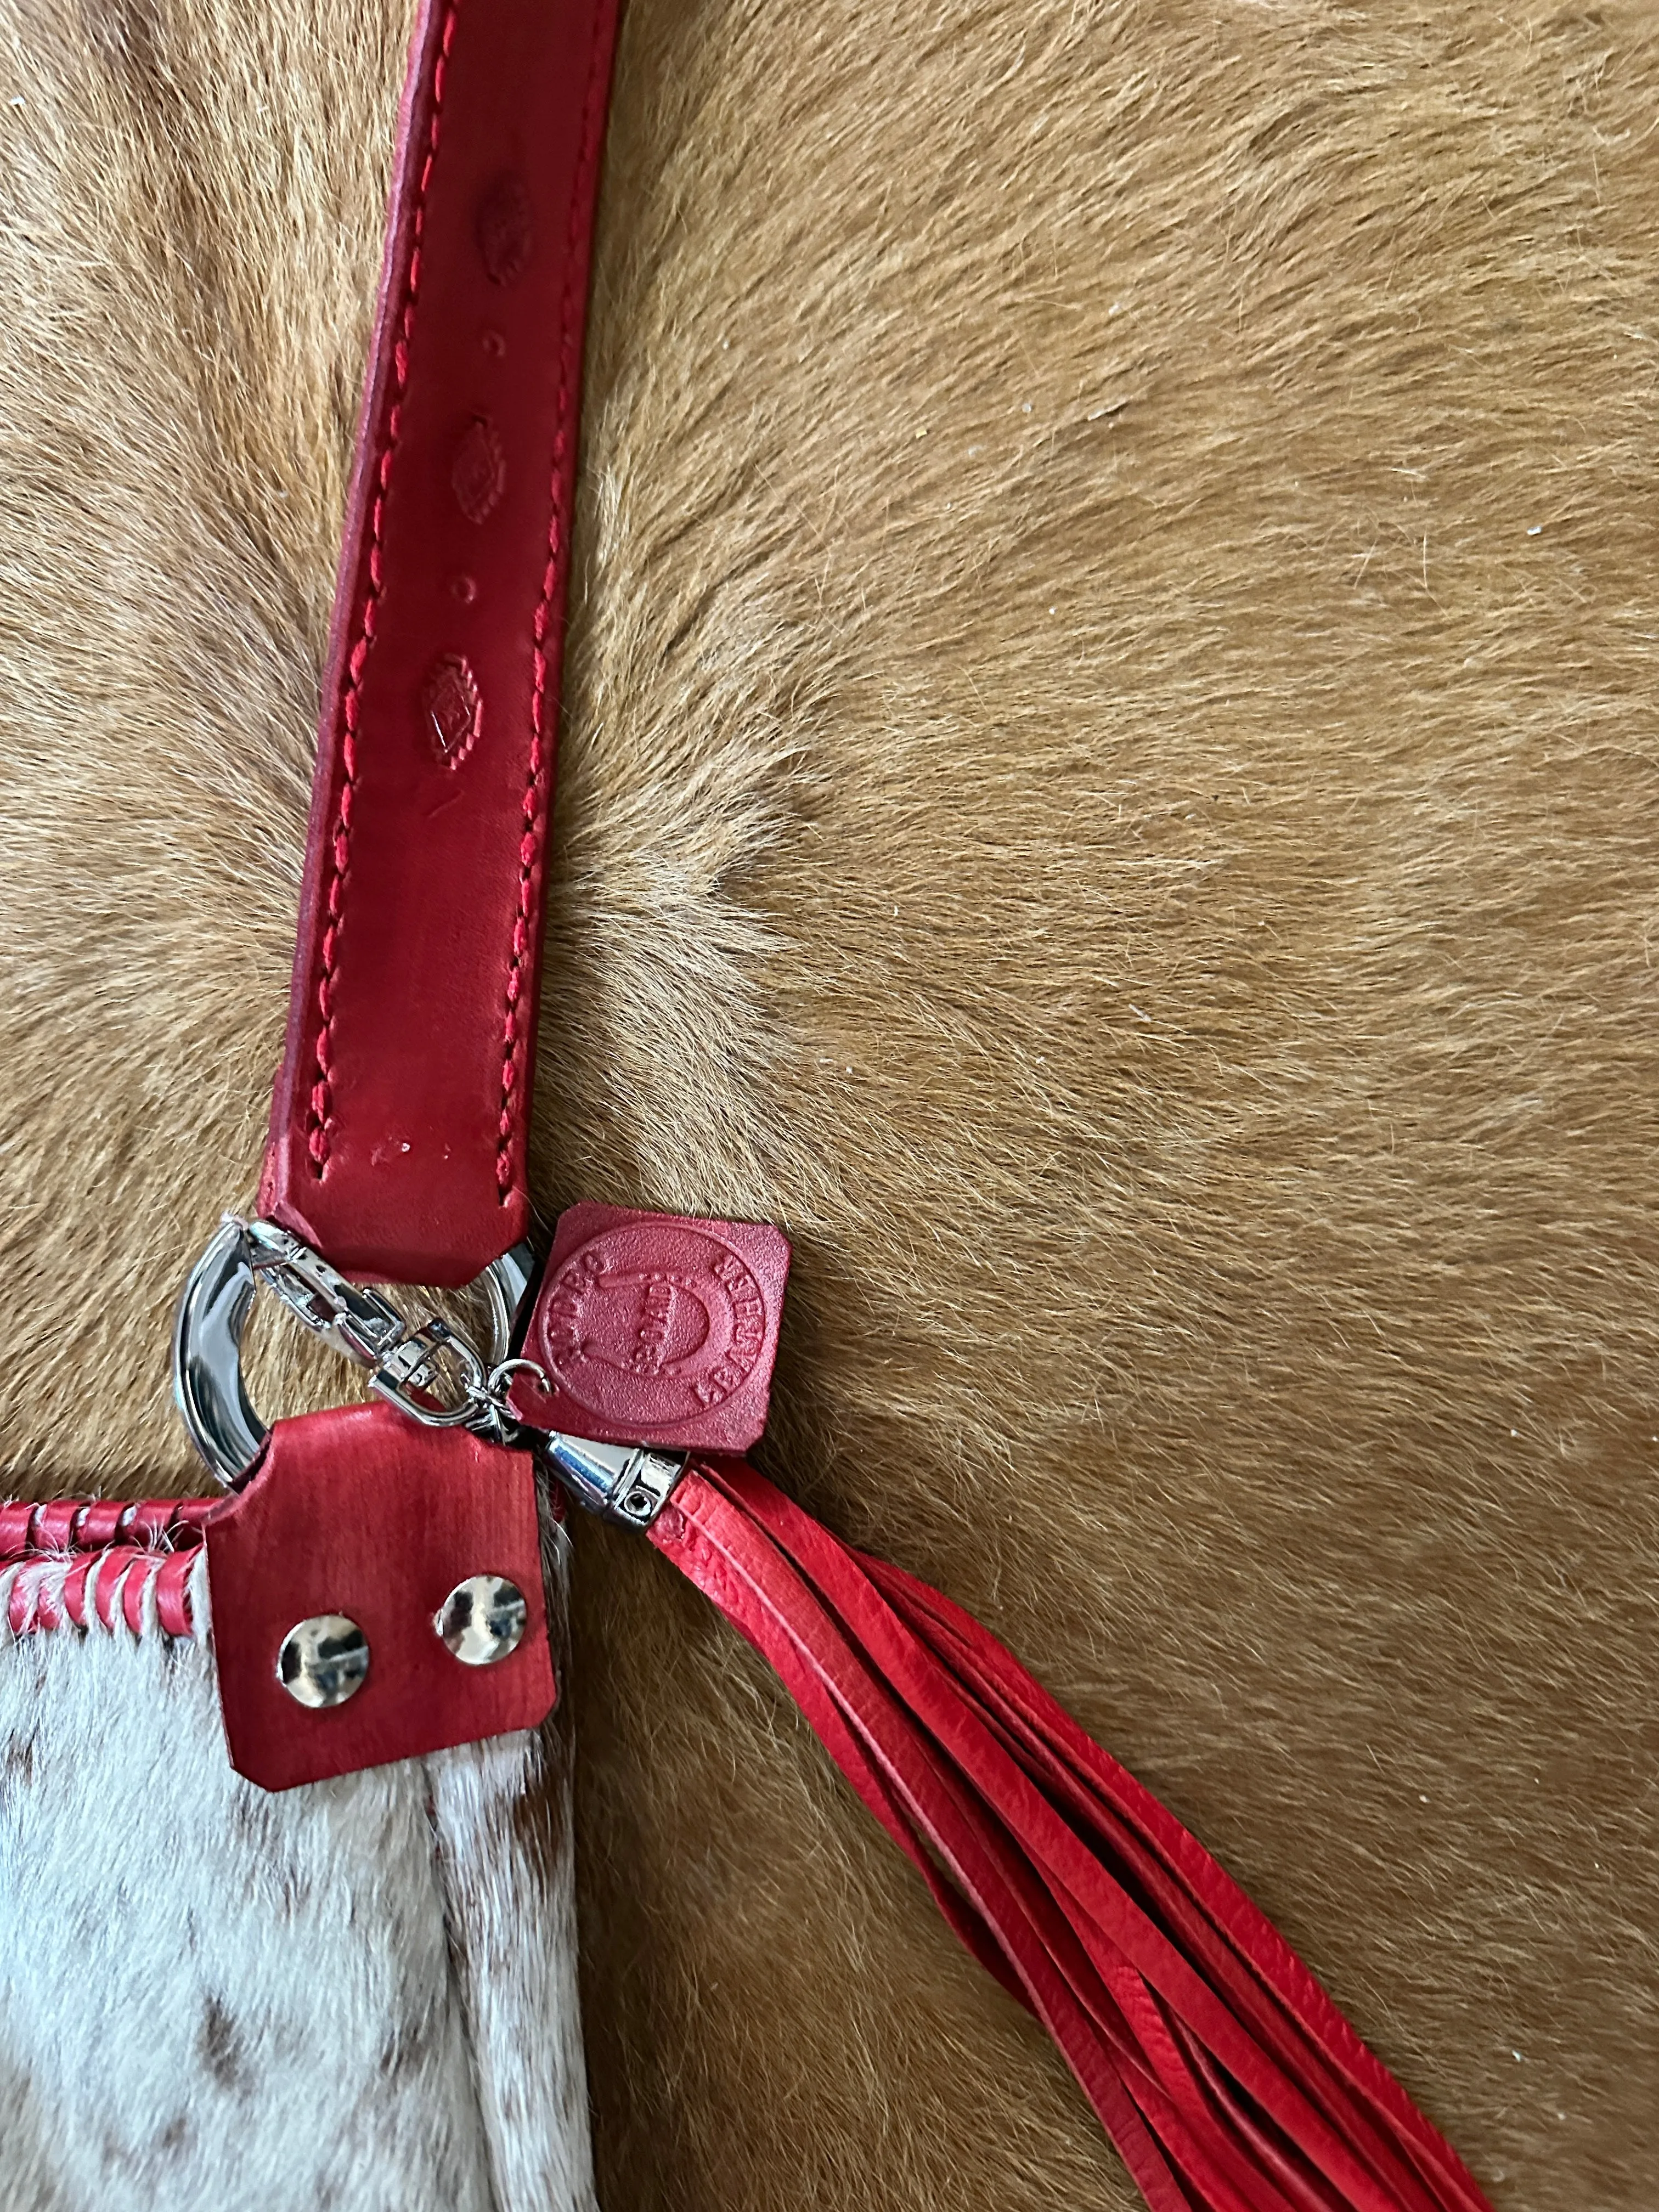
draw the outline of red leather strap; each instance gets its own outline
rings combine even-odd
[[[849,1551],[746,1466],[703,1463],[684,1478],[652,1530],[653,1540],[775,1665],[856,1790],[916,1865],[963,1940],[1047,2024],[1155,2212],[1490,2212],[1485,2197],[1455,2154],[1358,2036],[1285,1941],[1178,1821],[1078,1728],[996,1640],[957,1607],[900,1572]]]
[[[262,1207],[349,1274],[459,1285],[517,1240],[527,1226],[526,1136],[588,251],[617,0],[424,0],[405,98],[396,190],[331,644],[286,1057],[276,1087]],[[915,1864],[961,1940],[1048,2025],[1155,2212],[1490,2212],[1474,2181],[1276,1932],[1188,1833],[1070,1721],[992,1637],[924,1585],[849,1552],[739,1462],[689,1473],[653,1528],[653,1540],[774,1663],[855,1789]],[[445,1581],[474,1561],[536,1580],[531,1467],[516,1462],[517,1511],[470,1438],[422,1439],[384,1407],[278,1425],[259,1480],[208,1527],[227,1730],[240,1768],[271,1788],[537,1721],[553,1695],[544,1642],[494,1682],[464,1683],[431,1629]],[[553,1389],[538,1417],[627,1441],[689,1421],[697,1449],[741,1449],[759,1430],[783,1275],[744,1227],[605,1215],[556,1263],[535,1341]],[[374,1655],[365,1686],[321,1725],[283,1705],[271,1659],[294,1613],[337,1611],[349,1600]],[[428,1500],[412,1546],[400,1516],[416,1492]]]
[[[591,230],[614,40],[617,0],[426,0],[413,40],[378,317],[358,440],[328,660],[286,1053],[276,1085],[261,1206],[349,1273],[366,1279],[459,1285],[526,1233],[526,1153]]]

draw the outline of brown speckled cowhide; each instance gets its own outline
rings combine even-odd
[[[837,1529],[919,1571],[981,1613],[1252,1888],[1510,2212],[1650,2212],[1659,2197],[1659,25],[1650,7],[1230,0],[632,0],[601,206],[534,1169],[545,1213],[579,1196],[781,1221],[798,1254],[767,1467]],[[199,1481],[167,1405],[164,1339],[175,1285],[224,1205],[251,1197],[283,1022],[319,674],[407,20],[399,0],[3,0],[0,115],[0,1436],[13,1487],[185,1488]],[[1127,2185],[1043,2038],[960,1953],[756,1661],[639,1541],[583,1528],[575,1557],[583,1979],[602,2201],[615,2212],[1040,2212],[1128,2203]]]
[[[273,1795],[234,1774],[224,1755],[207,1625],[207,1574],[197,1565],[195,1636],[171,1641],[149,1617],[141,1634],[97,1626],[0,1637],[0,2208],[18,2212],[596,2212],[578,1996],[568,1809],[568,1730],[556,1720],[538,1737],[521,1733]],[[6,1622],[19,1570],[0,1565],[0,1623]],[[564,1571],[554,1563],[549,1595],[562,1613]]]

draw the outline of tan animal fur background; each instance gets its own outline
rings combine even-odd
[[[623,38],[600,234],[539,1102],[538,1191],[780,1218],[798,1255],[769,1468],[816,1510],[979,1611],[1239,1875],[1514,2212],[1648,2212],[1659,2198],[1656,1650],[1659,492],[1659,22],[1643,6],[859,1],[632,0]],[[407,20],[373,0],[4,0],[0,21],[0,1448],[14,1487],[198,1486],[166,1397],[164,1339],[175,1285],[223,1205],[252,1196],[283,1018],[319,671]],[[755,1661],[641,1544],[584,1528],[577,1553],[585,1979],[603,2197],[611,2212],[1025,2212],[1127,2203],[1127,2187],[1056,2060],[949,1939]]]

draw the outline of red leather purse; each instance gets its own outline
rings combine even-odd
[[[848,1780],[915,1868],[962,1942],[1046,2025],[1155,2212],[1483,2212],[1479,2186],[1273,1927],[1178,1821],[1078,1728],[996,1639],[942,1595],[838,1542],[742,1459],[763,1431],[790,1255],[775,1228],[578,1206],[536,1265],[526,1155],[589,250],[615,28],[613,0],[428,0],[416,28],[326,675],[286,1049],[276,1090],[258,1219],[224,1224],[184,1291],[174,1357],[180,1407],[228,1498],[136,1509],[73,1503],[0,1514],[4,1613],[14,1636],[99,1619],[186,1637],[210,1592],[219,1692],[231,1761],[251,1784],[277,1791],[537,1728],[556,1698],[539,1549],[545,1485],[647,1535],[775,1668]],[[380,1402],[262,1426],[240,1380],[240,1336],[258,1285],[362,1368]],[[364,1285],[459,1287],[479,1280],[495,1316],[490,1346]]]

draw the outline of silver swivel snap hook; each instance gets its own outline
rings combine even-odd
[[[175,1400],[193,1443],[217,1479],[233,1491],[243,1484],[260,1455],[268,1431],[248,1397],[241,1370],[241,1340],[258,1285],[267,1285],[308,1330],[367,1372],[371,1389],[424,1426],[468,1426],[491,1434],[502,1425],[503,1380],[512,1368],[513,1335],[536,1265],[531,1246],[522,1243],[491,1263],[474,1285],[484,1298],[491,1325],[489,1357],[434,1315],[410,1319],[376,1291],[348,1280],[303,1241],[270,1222],[227,1215],[185,1284],[175,1318],[172,1364]]]

